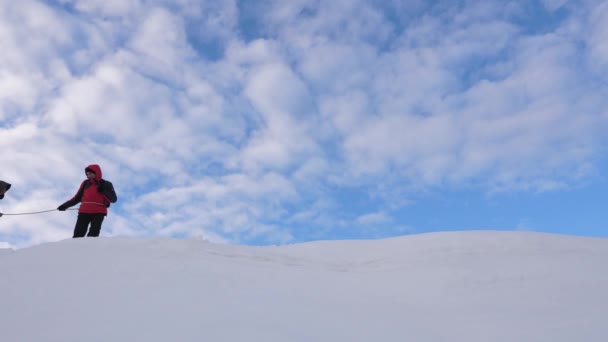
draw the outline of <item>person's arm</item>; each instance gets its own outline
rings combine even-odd
[[[102,179],[99,186],[98,185],[98,190],[105,198],[109,203],[115,203],[117,200],[117,196],[113,187],[113,185],[110,181],[104,180]]]
[[[80,202],[82,198],[84,190],[84,185],[86,181],[84,181],[80,186],[75,196],[73,197],[69,200],[60,205],[57,209],[61,211],[63,211],[70,207],[75,205]]]

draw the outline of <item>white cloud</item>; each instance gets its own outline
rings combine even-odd
[[[289,67],[279,64],[273,64],[269,65],[265,65],[253,71],[247,84],[246,93],[258,111],[266,117],[270,121],[275,120],[284,113],[296,116],[300,112],[309,113],[311,98],[304,84],[293,72]]]
[[[257,39],[249,43],[245,43],[238,41],[231,41],[226,50],[226,58],[230,63],[235,64],[240,67],[247,67],[268,64],[281,64],[283,57],[281,54],[281,48],[279,43],[273,40]],[[248,70],[247,68],[243,73]]]
[[[543,5],[550,11],[555,11],[561,8],[569,2],[571,1],[567,0],[542,0]]]
[[[144,73],[152,73],[153,76],[160,77],[164,80],[174,80],[177,82],[181,81],[187,65],[186,60],[194,57],[194,52],[187,42],[183,19],[165,9],[153,8],[146,15],[141,24],[131,38],[128,47],[133,50],[134,54],[133,59],[138,61],[131,65],[136,68],[142,68]]]
[[[371,225],[387,223],[387,222],[391,221],[391,219],[386,213],[382,212],[375,212],[359,216],[356,220],[357,223],[364,225]]]
[[[316,143],[310,133],[308,125],[309,116],[314,108],[311,97],[303,83],[287,66],[279,64],[263,65],[253,70],[245,89],[245,94],[262,118],[258,129],[253,135],[250,143],[243,152],[242,159],[244,165],[247,169],[272,168],[284,169],[315,151]]]
[[[0,56],[0,120],[16,119],[35,114],[41,98],[58,86],[68,77],[69,73],[64,62],[58,54],[58,50],[69,49],[74,38],[73,31],[73,20],[57,13],[39,2],[26,0],[18,4],[10,2],[1,2],[0,7],[0,34],[0,41],[4,51]],[[53,36],[47,33],[53,31]]]
[[[382,53],[377,61],[367,66],[373,73],[375,88],[359,83],[358,88],[374,90],[362,93],[342,107],[336,107],[338,96],[325,101],[322,110],[343,135],[343,146],[349,161],[348,170],[355,175],[370,174],[380,175],[395,169],[408,181],[431,185],[449,181],[461,182],[483,176],[488,183],[512,184],[508,188],[535,188],[530,183],[538,183],[538,188],[546,188],[545,184],[556,183],[555,174],[564,182],[577,180],[566,175],[573,172],[569,165],[587,165],[584,161],[592,157],[596,144],[587,133],[597,136],[606,123],[598,114],[600,108],[584,104],[602,102],[585,87],[585,77],[570,67],[579,57],[577,43],[567,36],[551,35],[526,37],[512,25],[498,20],[488,21],[488,13],[493,14],[493,9],[489,7],[484,11],[470,12],[469,7],[456,14],[452,24],[443,24],[431,18],[420,21],[421,30],[427,34],[425,40],[419,41],[406,38],[419,27],[412,24],[395,50]],[[473,68],[479,59],[489,59],[484,69]],[[484,19],[478,23],[469,23],[461,18]],[[558,145],[563,153],[556,155],[551,152]],[[352,68],[354,74],[360,69]],[[333,82],[332,74],[327,80]]]
[[[605,38],[608,34],[608,4],[600,2],[590,10],[591,14],[589,20],[589,24],[590,28],[588,36],[588,43],[590,51],[590,59],[594,69],[602,75],[604,79],[607,74],[608,76],[608,43]]]
[[[59,0],[60,3],[72,6],[77,10],[88,14],[97,16],[126,17],[134,14],[141,10],[143,6],[143,2],[140,0]]]

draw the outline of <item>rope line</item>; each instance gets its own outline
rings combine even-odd
[[[51,210],[46,210],[33,212],[15,213],[0,213],[0,217],[3,216],[10,216],[29,215],[38,214],[50,212],[54,211],[58,211],[58,209],[49,209]],[[81,202],[81,204],[95,204],[99,205],[104,206],[102,203],[94,202]],[[65,210],[78,210],[81,208],[69,208]]]
[[[37,214],[55,211],[59,211],[56,209],[52,209],[50,210],[39,211],[33,212],[15,213],[0,213],[1,216],[10,216],[29,215]],[[70,209],[65,209],[68,210],[79,210],[79,208],[68,208]]]

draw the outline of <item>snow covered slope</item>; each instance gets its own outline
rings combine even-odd
[[[253,247],[216,245],[196,240],[107,238],[68,240],[0,254],[0,338],[4,341],[222,341],[465,341],[608,342],[608,240],[521,232],[476,232],[422,234],[385,240],[316,242],[282,247]]]

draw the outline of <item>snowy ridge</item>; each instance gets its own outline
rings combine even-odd
[[[0,254],[0,294],[3,300],[0,315],[0,336],[7,341],[397,341],[607,341],[608,335],[605,314],[608,310],[608,271],[608,239],[588,238],[521,232],[475,232],[435,233],[372,241],[325,241],[278,247],[253,247],[217,245],[195,240],[110,238],[67,240]]]

